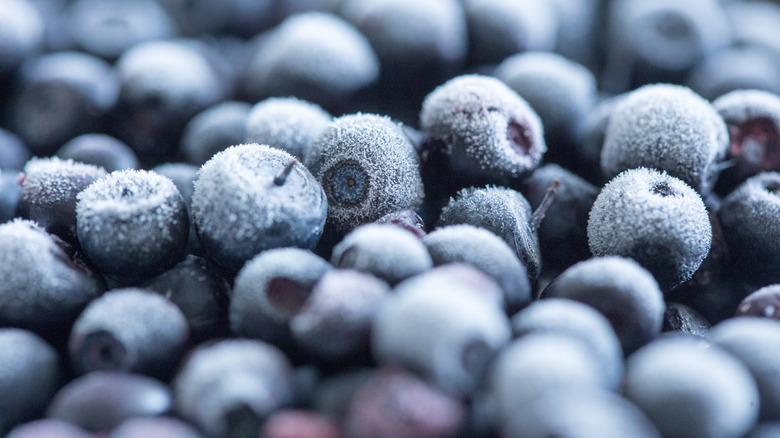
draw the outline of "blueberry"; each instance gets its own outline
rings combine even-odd
[[[380,438],[403,437],[413,438],[436,437],[454,437],[461,430],[466,418],[466,408],[461,400],[437,387],[406,371],[394,368],[385,367],[376,371],[373,376],[360,387],[352,398],[343,426],[343,437],[348,438],[373,437]]]
[[[294,340],[306,350],[327,361],[352,361],[363,356],[368,356],[371,330],[377,312],[390,289],[386,283],[368,274],[350,270],[339,269],[326,272],[315,285],[303,305],[290,321],[290,328]]]
[[[119,85],[115,71],[108,63],[94,56],[79,52],[59,52],[47,54],[32,59],[24,65],[20,73],[18,94],[11,104],[10,125],[35,155],[49,155],[55,152],[61,145],[75,136],[105,128],[106,117],[116,106],[119,93]]]
[[[355,229],[351,232],[338,244],[334,247],[331,262],[336,268],[353,269],[369,273],[388,282],[392,285],[397,284],[405,279],[430,269],[433,265],[431,257],[420,239],[403,229],[389,224],[366,224]]]
[[[128,420],[133,418],[157,416],[169,412],[172,406],[172,397],[168,387],[156,379],[135,374],[104,371],[96,371],[73,380],[57,392],[48,407],[48,417],[71,423],[93,433],[106,433]]]
[[[409,209],[404,209],[389,213],[376,220],[375,223],[380,224],[390,224],[398,226],[406,230],[411,232],[416,236],[421,239],[427,234],[425,224],[421,217],[415,212]]]
[[[38,438],[42,437],[57,438],[91,438],[94,436],[82,429],[67,422],[45,418],[22,424],[13,429],[5,438]]]
[[[90,303],[75,322],[70,333],[69,349],[71,362],[76,372],[83,374],[98,370],[136,372],[164,378],[177,361],[188,339],[189,334],[187,320],[176,305],[159,295],[142,289],[128,288],[110,291]]]
[[[535,221],[530,205],[520,192],[508,188],[498,187],[486,187],[484,188],[470,188],[460,191],[456,198],[451,198],[449,204],[443,209],[438,222],[439,227],[458,224],[466,224],[487,229],[503,239],[515,252],[526,268],[529,279],[534,282],[538,279],[541,269],[541,261]],[[490,214],[484,214],[488,210]]]
[[[423,241],[435,266],[458,262],[466,263],[488,274],[501,287],[504,305],[511,313],[525,306],[531,301],[531,287],[525,267],[505,241],[488,230],[464,224],[448,226],[440,228],[426,236]]]
[[[466,288],[477,293],[483,298],[493,302],[500,307],[505,307],[505,297],[502,289],[495,279],[472,265],[461,262],[453,262],[437,266],[404,282],[404,288],[424,289],[428,288],[433,289],[452,287],[458,289]]]
[[[765,172],[748,179],[726,197],[719,211],[719,217],[731,257],[740,277],[749,283],[758,287],[780,282],[777,269],[780,264],[780,255],[775,249],[774,245],[780,233],[780,222],[777,217],[780,212],[780,199],[777,194],[780,187],[780,172]]]
[[[271,96],[286,96],[291,95],[326,106],[342,104],[354,94],[370,85],[377,79],[379,72],[378,60],[367,39],[350,24],[333,14],[318,12],[308,12],[290,16],[277,27],[270,31],[250,58],[245,78],[245,89],[251,100],[256,101]]]
[[[309,171],[288,153],[263,145],[249,144],[231,147],[217,154],[201,167],[192,200],[192,216],[200,242],[207,257],[228,270],[235,272],[248,260],[257,254],[268,249],[291,246],[311,249],[316,245],[324,228],[328,205],[324,190]]]
[[[592,307],[573,300],[551,298],[536,302],[511,317],[512,330],[515,338],[537,333],[550,333],[570,336],[584,343],[597,356],[606,377],[608,388],[613,389],[617,388],[623,373],[623,353],[620,341],[606,317]]]
[[[203,111],[194,117],[187,123],[182,136],[180,148],[189,163],[199,166],[205,163],[215,154],[231,146],[244,143],[247,136],[247,118],[251,107],[248,103],[233,101],[227,101],[215,105]],[[269,144],[264,142],[252,140],[249,142],[255,142],[263,144]]]
[[[780,322],[767,318],[746,316],[727,320],[718,324],[711,329],[709,340],[715,345],[729,352],[747,367],[757,384],[760,397],[760,410],[759,419],[764,420],[780,420],[780,361],[772,348],[780,341]]]
[[[307,158],[307,153],[312,144],[327,128],[333,118],[318,105],[293,97],[268,98],[254,105],[246,120],[246,141],[269,145],[269,146],[284,150],[303,161]]]
[[[627,398],[637,404],[647,415],[665,437],[740,437],[750,430],[757,418],[759,407],[759,394],[755,382],[746,368],[736,359],[723,350],[709,346],[694,338],[662,338],[644,347],[627,359],[624,391]]]
[[[192,197],[194,193],[194,182],[198,176],[198,168],[190,164],[178,162],[179,163],[165,163],[157,166],[152,169],[154,172],[171,179],[183,198],[187,209],[190,220],[190,225],[187,248],[187,253],[202,255],[202,250],[191,215],[192,207]]]
[[[43,49],[45,34],[45,22],[38,10],[34,7],[33,2],[26,0],[9,0],[3,2],[0,8],[0,28],[4,29],[3,34],[0,38],[0,78],[12,75],[25,60]]]
[[[316,283],[332,266],[324,260],[307,250],[295,248],[281,248],[263,252],[246,263],[236,278],[230,301],[230,324],[232,332],[238,336],[257,338],[277,344],[283,344],[291,338],[289,323],[304,305]]]
[[[50,233],[55,234],[73,244],[77,244],[78,240],[76,230],[76,209],[77,195],[98,179],[106,176],[106,171],[100,167],[52,157],[40,159],[34,158],[25,165],[24,174],[20,178],[21,186],[17,208],[17,216],[37,222]]]
[[[712,229],[706,209],[699,195],[682,181],[667,174],[644,168],[627,170],[614,178],[604,187],[594,203],[588,221],[588,239],[591,252],[596,256],[616,255],[633,258],[652,273],[662,290],[669,291],[688,281],[700,266],[710,250],[712,238]]]
[[[357,390],[375,374],[375,368],[350,368],[339,372],[332,375],[323,377],[316,386],[310,402],[312,406],[316,411],[336,420],[343,421],[352,399]]]
[[[337,438],[341,437],[339,428],[332,419],[324,415],[314,412],[306,410],[294,410],[290,409],[277,412],[271,415],[262,426],[259,436],[261,438]]]
[[[4,280],[0,285],[0,324],[30,328],[41,334],[53,334],[58,331],[67,331],[67,327],[73,322],[86,304],[102,292],[102,282],[90,271],[70,258],[68,254],[59,247],[53,238],[32,221],[16,220],[0,225],[0,263]]]
[[[736,46],[759,47],[771,51],[773,56],[778,55],[780,48],[780,41],[771,29],[775,29],[780,22],[780,7],[772,2],[727,2],[723,6],[729,18],[731,30],[732,45]]]
[[[611,114],[604,141],[601,158],[601,166],[605,177],[612,178],[624,170],[644,166],[668,172],[671,176],[681,179],[704,196],[710,191],[718,175],[719,168],[718,163],[724,159],[728,145],[728,134],[725,124],[712,105],[686,87],[664,84],[648,85],[631,92],[617,103]]]
[[[168,0],[163,0],[159,2],[164,6],[175,21],[181,33],[188,35],[210,34],[214,35],[227,34],[235,34],[248,37],[266,29],[271,23],[275,1],[269,0],[232,0],[221,2],[215,2],[208,0],[192,0],[188,1]]]
[[[757,425],[750,433],[746,435],[746,438],[775,438],[780,436],[780,422],[762,422]]]
[[[30,159],[31,153],[18,136],[8,130],[0,128],[0,170],[22,170],[26,162]]]
[[[3,372],[0,376],[0,433],[4,434],[16,424],[37,418],[44,410],[49,400],[65,380],[57,353],[48,343],[33,333],[25,330],[13,328],[1,328],[0,333],[0,361],[3,365]]]
[[[665,307],[662,294],[657,282],[649,272],[631,259],[612,256],[594,258],[575,264],[553,280],[542,292],[542,298],[567,298],[587,304],[602,313],[608,319],[619,338],[624,351],[630,353],[646,343],[661,332]]]
[[[287,17],[296,14],[311,11],[331,12],[334,13],[338,12],[343,0],[276,0],[276,9],[278,17]]]
[[[323,187],[328,199],[328,226],[338,234],[343,234],[362,224],[375,221],[386,214],[402,209],[416,208],[421,204],[423,190],[418,157],[414,148],[399,125],[384,117],[370,114],[353,114],[336,118],[312,145],[307,153],[306,164]]]
[[[469,43],[469,56],[471,64],[490,63],[498,63],[509,56],[520,52],[536,50],[549,51],[555,47],[558,29],[558,21],[555,10],[549,2],[536,0],[520,3],[509,0],[463,0],[468,25]]]
[[[510,333],[509,323],[497,300],[468,285],[451,282],[433,283],[419,280],[427,275],[406,280],[395,288],[395,294],[385,300],[375,321],[372,333],[372,346],[375,358],[381,363],[399,363],[419,372],[442,388],[464,394],[471,394],[479,387],[488,364],[494,354],[509,341]]]
[[[704,59],[691,71],[686,81],[689,87],[706,99],[713,100],[729,92],[741,89],[760,89],[775,93],[780,93],[780,67],[777,63],[777,54],[762,47],[748,45],[744,46],[735,46],[715,52]],[[759,4],[759,2],[733,2],[733,4]]]
[[[763,287],[753,292],[742,300],[737,309],[735,316],[749,316],[762,317],[774,319],[780,319],[780,312],[777,311],[780,309],[780,285],[775,284]]]
[[[19,172],[0,169],[0,224],[7,222],[15,217],[21,188],[18,182],[21,175]]]
[[[63,159],[69,159],[102,167],[109,173],[117,170],[134,169],[141,168],[136,154],[124,143],[108,134],[94,134],[84,134],[71,139],[56,151],[55,155]]]
[[[262,421],[273,412],[289,404],[293,399],[291,368],[288,360],[281,352],[272,346],[259,341],[238,339],[223,341],[199,348],[193,352],[185,363],[172,384],[177,414],[195,424],[209,436],[239,438],[257,437]]]
[[[142,438],[155,437],[178,438],[205,438],[202,434],[192,426],[180,420],[170,417],[140,417],[128,419],[112,430],[109,438]]]
[[[604,177],[601,170],[601,154],[607,129],[612,112],[618,102],[625,98],[628,94],[622,94],[603,98],[585,117],[580,126],[577,136],[577,155],[579,162],[573,166],[576,173],[596,185],[601,186],[607,181]]]
[[[77,218],[77,232],[82,248],[89,259],[102,273],[122,283],[140,281],[151,277],[172,267],[184,257],[189,228],[189,219],[183,198],[171,180],[153,172],[134,170],[115,171],[97,181],[79,194],[76,208]]]
[[[673,332],[693,335],[705,338],[708,336],[710,325],[708,321],[694,309],[686,305],[667,301],[662,330],[665,332]]]
[[[550,3],[556,14],[557,20],[557,32],[555,52],[560,54],[571,60],[584,65],[593,71],[597,71],[601,62],[602,51],[600,29],[603,19],[601,10],[604,5],[598,0],[552,0]]]

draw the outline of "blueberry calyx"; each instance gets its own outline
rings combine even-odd
[[[780,166],[780,134],[774,121],[765,117],[750,119],[742,123],[728,126],[731,140],[729,148],[730,155],[739,157],[756,167],[766,170],[772,170]]]
[[[528,155],[533,145],[533,140],[530,134],[530,129],[525,125],[520,123],[513,119],[511,119],[507,126],[507,138],[509,141],[510,145],[514,151],[521,155]]]
[[[370,177],[358,161],[349,159],[339,162],[328,170],[325,175],[325,182],[324,186],[329,200],[335,203],[345,205],[355,205],[360,203],[365,197],[367,193],[369,185]]]
[[[273,182],[276,186],[283,186],[285,183],[293,168],[298,162],[295,158],[288,164],[287,164],[280,174],[274,177]]]

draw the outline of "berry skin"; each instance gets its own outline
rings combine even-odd
[[[753,316],[770,318],[775,319],[780,319],[780,291],[780,285],[774,284],[759,289],[744,298],[737,308],[736,316]]]
[[[10,131],[0,128],[0,170],[22,170],[26,162],[30,159],[31,153],[23,143],[20,138]]]
[[[11,0],[3,2],[0,6],[0,28],[5,29],[0,39],[0,78],[10,77],[25,60],[42,50],[45,42],[46,23],[32,1],[26,0]]]
[[[92,438],[93,435],[78,427],[67,422],[59,420],[44,418],[19,425],[10,431],[6,438],[38,438],[42,437],[59,438]]]
[[[102,273],[122,283],[142,281],[171,268],[184,257],[189,230],[189,219],[185,203],[180,193],[171,180],[154,172],[133,170],[115,171],[92,184],[78,195],[76,210],[79,242],[90,261],[95,264]]]
[[[734,45],[712,54],[700,62],[691,72],[686,82],[687,86],[706,99],[712,101],[732,91],[757,89],[780,94],[780,66],[777,65],[775,53],[760,46],[746,45]],[[780,19],[780,10],[774,5],[767,5],[772,8],[775,15]],[[738,2],[743,5],[765,4],[751,2],[747,3]]]
[[[344,234],[365,223],[372,222],[391,212],[407,208],[415,209],[422,203],[423,189],[417,153],[401,127],[388,118],[370,114],[353,114],[336,118],[312,145],[307,154],[306,165],[321,184],[328,198],[328,226],[336,233]]]
[[[378,224],[392,224],[398,226],[411,232],[416,236],[421,239],[427,234],[425,224],[421,217],[415,212],[409,209],[404,209],[389,213],[374,222]]]
[[[144,438],[155,437],[178,438],[205,438],[199,431],[189,424],[171,417],[162,417],[141,417],[129,419],[123,422],[111,432],[110,438]]]
[[[728,132],[725,124],[712,105],[686,87],[664,84],[646,85],[631,92],[617,103],[611,113],[605,136],[601,157],[601,167],[605,177],[611,178],[628,169],[640,167],[646,167],[668,172],[672,176],[680,179],[704,196],[711,190],[719,171],[718,165],[725,157],[728,146]]]
[[[320,413],[306,410],[300,410],[289,409],[276,412],[269,417],[263,425],[260,434],[260,438],[340,438],[339,428],[332,419]]]
[[[199,167],[206,162],[215,154],[229,147],[247,142],[247,118],[251,108],[250,104],[234,101],[226,101],[210,107],[195,116],[188,122],[183,131],[180,148],[186,157],[188,162]],[[250,143],[270,144],[262,141],[249,140]]]
[[[54,154],[63,159],[71,159],[75,161],[102,167],[109,173],[117,170],[134,169],[140,168],[140,164],[136,155],[127,145],[113,137],[105,134],[84,134],[69,140]]]
[[[289,153],[263,145],[247,144],[231,147],[217,154],[201,167],[192,200],[192,216],[199,239],[207,258],[231,272],[237,272],[245,262],[261,252],[270,249],[290,246],[311,249],[317,244],[325,225],[328,203],[325,193],[313,175]]]
[[[639,168],[626,171],[617,176],[604,187],[594,203],[590,213],[587,230],[590,249],[595,257],[615,255],[632,258],[652,273],[663,291],[670,291],[690,280],[709,252],[712,239],[712,227],[705,207],[699,195],[682,181],[667,174],[644,168]]]
[[[693,309],[683,304],[667,302],[664,315],[663,332],[671,332],[687,334],[704,338],[708,336],[710,324],[705,318]]]

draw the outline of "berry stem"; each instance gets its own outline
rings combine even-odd
[[[533,212],[532,219],[532,225],[534,230],[538,230],[539,227],[546,214],[547,210],[554,200],[557,193],[557,191],[560,186],[560,181],[557,179],[555,179],[552,184],[547,190],[538,208]]]
[[[294,158],[289,164],[285,166],[281,173],[274,178],[273,183],[278,186],[283,186],[285,183],[294,166],[298,161]]]

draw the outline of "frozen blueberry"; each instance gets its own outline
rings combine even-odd
[[[545,142],[549,148],[545,159],[569,165],[576,163],[573,154],[577,149],[575,145],[576,135],[586,116],[596,103],[596,81],[592,73],[586,68],[557,54],[542,52],[527,52],[511,56],[503,61],[494,72],[495,76],[524,98],[538,115],[544,127]]]
[[[541,261],[536,226],[536,221],[530,205],[520,192],[508,188],[498,187],[487,187],[483,188],[470,188],[460,191],[455,198],[451,198],[449,203],[442,211],[438,223],[439,227],[458,224],[467,224],[487,229],[503,239],[515,252],[526,268],[529,279],[534,282],[538,279],[541,269]]]
[[[304,12],[313,11],[330,12],[337,13],[343,1],[343,0],[276,0],[276,12],[279,17],[288,17],[288,16]]]
[[[94,183],[79,194],[76,208],[77,218],[77,232],[81,246],[89,259],[102,273],[122,283],[143,280],[171,268],[184,257],[189,229],[189,218],[183,198],[171,180],[153,172],[134,170],[115,171]]]
[[[191,202],[194,191],[194,182],[197,178],[198,174],[198,167],[190,164],[178,162],[172,162],[159,165],[153,168],[154,172],[170,179],[179,191],[189,210],[191,206]]]
[[[757,290],[746,297],[742,301],[739,305],[736,312],[736,316],[752,316],[769,318],[774,319],[780,319],[780,291],[780,284],[773,284]]]
[[[216,2],[209,0],[191,0],[187,1],[171,0],[161,0],[160,2],[167,10],[175,21],[180,32],[186,35],[194,35],[209,34],[213,35],[228,34],[234,34],[246,37],[250,37],[267,28],[272,22],[275,4],[279,1],[269,0],[232,0]]]
[[[297,410],[289,409],[276,412],[269,417],[263,425],[258,438],[338,438],[341,436],[339,427],[331,418],[316,412],[305,410]]]
[[[245,89],[251,100],[256,101],[271,96],[286,96],[291,95],[323,105],[343,105],[353,94],[370,85],[377,79],[379,72],[378,60],[367,39],[354,27],[336,15],[319,12],[308,12],[291,16],[267,34],[251,57],[245,76]]]
[[[178,361],[189,335],[187,320],[179,308],[161,295],[140,289],[128,288],[108,292],[90,303],[75,322],[70,334],[69,349],[71,363],[78,374],[85,374],[96,370],[134,372],[162,377],[166,376]]]
[[[468,25],[469,43],[469,55],[471,64],[497,63],[510,56],[520,52],[536,50],[550,51],[555,47],[558,29],[558,21],[555,10],[549,2],[536,0],[519,3],[511,0],[463,0]]]
[[[431,257],[420,239],[403,229],[389,224],[366,224],[355,229],[351,232],[338,244],[334,247],[331,262],[336,268],[353,269],[369,273],[394,285],[406,279],[429,269],[433,266]]]
[[[587,114],[580,127],[577,137],[577,149],[576,154],[579,160],[576,164],[569,165],[569,169],[596,185],[601,187],[606,181],[601,170],[601,153],[611,114],[619,101],[625,98],[627,94],[622,94],[604,98]]]
[[[727,194],[746,179],[762,171],[780,170],[780,96],[772,93],[758,90],[736,90],[720,97],[712,103],[725,122],[729,131],[730,141],[727,158],[734,164],[723,170],[719,177],[716,186],[720,193]]]
[[[576,175],[555,164],[546,164],[535,171],[522,185],[521,190],[532,207],[537,209],[542,205],[549,189],[557,179],[561,186],[556,190],[555,199],[549,206],[537,232],[545,269],[549,268],[562,270],[577,262],[585,260],[590,257],[587,234],[587,225],[589,214],[599,192],[598,188]]]
[[[307,158],[307,153],[312,144],[326,129],[333,118],[318,105],[292,97],[280,97],[278,98],[269,98],[254,105],[246,119],[246,141],[269,145],[269,146],[284,150],[303,161]]]
[[[567,335],[583,342],[597,357],[606,376],[608,389],[617,389],[623,373],[623,350],[615,332],[606,317],[592,307],[573,300],[551,298],[536,302],[514,315],[511,319],[512,331],[516,338],[535,333],[551,333]]]
[[[35,155],[51,155],[65,142],[78,135],[103,129],[106,115],[116,107],[119,91],[119,85],[116,74],[109,64],[97,57],[79,52],[59,52],[48,54],[32,59],[24,65],[20,73],[18,94],[11,104],[10,125]]]
[[[162,295],[180,309],[187,320],[192,338],[197,340],[227,335],[228,330],[228,320],[227,313],[229,285],[222,277],[216,267],[202,258],[189,254],[185,259],[169,270],[143,284],[144,289],[156,292]]]
[[[682,181],[665,173],[645,168],[626,170],[613,179],[604,187],[594,203],[590,213],[587,230],[590,249],[594,256],[616,255],[633,258],[652,273],[662,290],[669,291],[688,281],[700,266],[710,250],[712,238],[712,229],[706,209],[699,195]]]
[[[73,380],[57,392],[48,407],[48,417],[71,423],[93,433],[107,433],[127,420],[134,418],[157,416],[169,412],[172,407],[172,398],[169,388],[161,382],[152,378],[135,374],[105,371],[96,371]]]
[[[420,127],[429,138],[423,152],[424,169],[427,178],[426,185],[435,193],[443,192],[439,196],[448,196],[460,187],[490,183],[503,183],[510,179],[526,176],[537,166],[546,150],[541,122],[538,116],[525,100],[498,79],[479,75],[464,75],[452,79],[438,87],[425,98],[420,115]]]
[[[464,224],[442,227],[424,237],[423,242],[428,251],[435,266],[458,262],[466,263],[488,274],[501,287],[504,305],[511,313],[527,305],[531,300],[531,287],[525,267],[505,241],[488,230],[470,225]]]
[[[711,101],[729,92],[741,89],[759,89],[774,93],[780,93],[780,66],[777,62],[777,54],[762,47],[748,46],[735,46],[715,52],[704,59],[693,69],[686,80],[686,84],[698,94]],[[731,2],[735,4],[758,4],[767,2]]]
[[[758,287],[780,282],[780,255],[774,246],[780,236],[780,196],[780,172],[765,172],[750,178],[733,191],[724,199],[718,214],[731,257],[740,276],[749,283]]]
[[[93,438],[93,435],[82,429],[70,423],[59,420],[45,418],[22,424],[12,429],[6,438],[39,438],[43,437],[54,438]]]
[[[30,158],[31,154],[27,147],[22,143],[21,139],[10,131],[0,128],[0,170],[21,170]]]
[[[0,169],[0,224],[7,222],[15,217],[20,193],[20,186],[18,182],[21,175],[18,171]]]
[[[602,14],[603,4],[598,0],[553,0],[549,2],[555,11],[557,19],[557,33],[555,51],[568,59],[584,65],[593,71],[597,71],[602,60],[601,28],[603,19]]]
[[[325,224],[328,206],[328,201],[323,189],[309,170],[288,153],[263,145],[247,144],[231,147],[217,154],[201,167],[192,200],[192,216],[200,242],[207,257],[228,270],[234,272],[238,271],[245,262],[264,250],[281,247],[292,246],[311,249],[317,244]]]
[[[50,233],[55,234],[73,244],[77,244],[76,225],[76,209],[77,195],[98,179],[106,176],[106,171],[102,168],[69,160],[62,160],[55,157],[40,159],[35,157],[25,165],[23,174],[20,178],[20,191],[17,212],[17,216],[37,222]]]
[[[780,23],[780,6],[774,2],[727,2],[722,5],[731,24],[731,31],[732,45],[738,47],[743,46],[764,48],[772,52],[776,56],[780,51],[780,41],[774,31]]]
[[[160,417],[144,417],[132,418],[125,421],[111,431],[110,438],[146,438],[155,437],[178,438],[205,438],[199,431],[189,424],[175,418],[162,416]]]
[[[307,250],[295,248],[281,248],[263,252],[246,263],[236,278],[230,301],[230,323],[232,332],[238,336],[257,338],[280,345],[288,341],[290,336],[289,322],[303,307],[317,281],[332,267],[328,262]]]
[[[215,105],[205,110],[194,117],[187,123],[182,136],[180,149],[186,157],[188,162],[194,165],[200,166],[210,159],[213,155],[231,146],[244,143],[247,137],[247,118],[251,107],[248,103],[233,101],[227,101]],[[249,140],[253,143],[270,144],[262,141]]]
[[[465,423],[467,410],[463,402],[454,396],[410,373],[396,368],[385,367],[378,369],[369,380],[362,384],[353,397],[349,406],[343,426],[343,437],[348,438],[374,437],[379,438],[406,437],[411,438],[440,437],[455,437]]]
[[[63,159],[69,159],[102,167],[109,173],[117,170],[134,169],[140,168],[140,164],[136,155],[126,144],[109,135],[95,133],[93,134],[84,134],[71,139],[56,151],[55,155]]]
[[[388,284],[370,275],[356,271],[340,269],[327,271],[315,285],[300,309],[289,321],[293,339],[307,351],[328,361],[348,361],[368,355],[369,350],[371,329],[377,312],[390,290]]]
[[[33,222],[22,220],[16,220],[0,225],[0,264],[4,281],[0,283],[0,324],[34,329],[38,333],[53,333],[60,330],[67,331],[67,327],[74,321],[86,304],[102,292],[102,283],[93,273],[73,259],[59,246],[51,236]]]
[[[336,118],[312,145],[306,155],[306,164],[323,187],[328,199],[328,226],[336,233],[347,233],[359,225],[374,221],[388,213],[402,209],[417,208],[421,203],[423,196],[423,187],[420,175],[418,154],[400,126],[386,117],[369,114],[353,114]]]
[[[597,257],[575,264],[553,280],[542,292],[542,298],[565,298],[588,304],[606,316],[618,336],[625,352],[629,353],[648,342],[661,332],[665,307],[662,294],[657,282],[649,272],[630,258],[613,257]]]
[[[667,301],[664,317],[662,332],[673,332],[687,334],[697,336],[704,338],[708,336],[710,325],[708,321],[694,309],[686,305]]]
[[[458,289],[465,288],[478,293],[482,297],[495,303],[500,307],[505,307],[505,300],[503,291],[499,284],[493,278],[483,271],[478,269],[472,265],[461,262],[453,262],[437,266],[404,282],[404,288],[427,289],[445,289],[449,287]]]
[[[647,167],[668,172],[671,176],[681,179],[704,196],[710,191],[718,175],[720,162],[725,158],[729,140],[725,124],[712,105],[686,87],[664,84],[646,85],[630,93],[618,102],[612,111],[605,135],[601,158],[601,167],[605,177],[611,178],[628,169],[639,167]]]
[[[121,88],[115,119],[115,135],[130,146],[143,159],[157,162],[169,158],[177,149],[182,131],[189,119],[222,99],[226,92],[226,82],[198,45],[188,40],[154,41],[139,44],[125,51],[115,64]]]
[[[774,351],[774,346],[780,344],[780,322],[768,318],[747,316],[738,318],[733,318],[718,324],[711,329],[709,340],[714,344],[730,353],[748,368],[758,386],[760,397],[760,412],[759,416],[761,420],[780,420],[780,365],[780,361]]]
[[[385,300],[375,321],[372,333],[372,345],[375,358],[381,363],[399,363],[421,373],[442,388],[464,394],[471,394],[479,387],[488,364],[495,353],[509,341],[510,335],[509,323],[498,301],[469,285],[445,282],[433,283],[420,281],[415,277],[397,285],[394,295]]]
[[[376,220],[375,223],[380,224],[390,224],[398,226],[406,230],[411,232],[421,239],[427,234],[425,224],[421,217],[414,211],[409,209],[405,209],[389,213]]]
[[[762,422],[756,425],[756,427],[745,437],[750,438],[775,438],[780,437],[780,422],[773,421],[771,422]]]
[[[4,434],[16,424],[38,418],[43,412],[49,400],[64,381],[64,377],[57,352],[41,338],[29,331],[13,328],[1,328],[0,333],[0,361],[4,370],[0,376],[0,433]]]
[[[45,22],[31,0],[6,0],[0,6],[0,27],[3,31],[0,41],[0,77],[10,76],[27,59],[43,49],[45,34]]]
[[[176,411],[181,416],[196,425],[207,434],[214,437],[246,438],[257,437],[263,420],[273,412],[290,404],[293,398],[291,367],[286,357],[274,347],[259,341],[238,339],[223,341],[197,349],[191,354],[172,384],[175,400]]]
[[[624,391],[627,398],[639,406],[665,437],[741,437],[751,429],[757,418],[759,407],[759,394],[756,385],[747,368],[725,351],[712,347],[694,338],[677,338],[660,339],[646,346],[630,356],[627,361]]]

